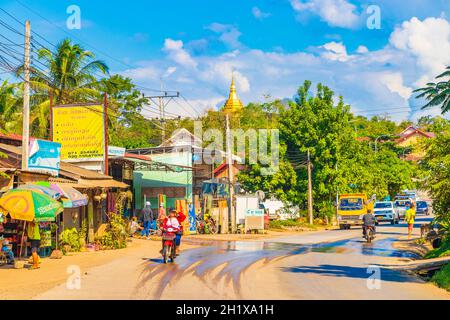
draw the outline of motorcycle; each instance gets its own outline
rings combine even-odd
[[[165,265],[168,261],[170,258],[170,262],[174,262],[176,255],[176,247],[175,243],[176,233],[180,230],[170,227],[164,230],[163,231],[162,237],[163,243],[163,247],[162,254]]]
[[[198,234],[216,234],[218,231],[217,225],[214,219],[210,216],[205,217],[202,215],[197,215],[196,224],[196,229]]]
[[[367,243],[371,243],[372,241],[375,237],[375,231],[373,226],[367,226],[366,229],[365,238],[367,242]]]

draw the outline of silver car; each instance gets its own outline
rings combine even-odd
[[[377,220],[377,224],[379,222],[384,222],[388,221],[392,224],[396,224],[400,222],[400,217],[397,211],[395,210],[393,202],[389,201],[379,201],[374,204],[374,214]]]

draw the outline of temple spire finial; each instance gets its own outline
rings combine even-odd
[[[243,105],[237,95],[236,90],[234,74],[235,70],[233,66],[232,70],[230,90],[228,99],[225,104],[223,110],[226,113],[233,113],[237,111],[239,111],[243,109]]]

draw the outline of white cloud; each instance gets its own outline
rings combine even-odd
[[[231,25],[216,23],[212,23],[212,24],[206,27],[206,29],[210,30],[216,33],[220,34],[219,39],[221,41],[230,48],[232,48],[232,49],[241,47],[242,44],[240,43],[239,38],[241,35],[241,33],[235,26]]]
[[[299,13],[306,12],[310,12],[317,15],[331,26],[345,28],[355,28],[360,22],[360,17],[356,11],[356,6],[345,0],[308,0],[304,1],[300,0],[290,0],[291,5],[294,10]]]
[[[336,43],[338,42],[329,42],[320,47],[326,50],[321,54],[324,58],[331,60],[339,61],[344,62],[350,59],[350,57],[347,53],[347,51],[345,45],[344,46],[342,42]]]
[[[368,53],[369,51],[369,49],[365,46],[361,45],[357,48],[356,52],[361,54]]]
[[[432,79],[444,70],[446,66],[450,65],[450,24],[445,18],[427,18],[422,21],[415,17],[410,20],[403,22],[401,26],[397,27],[390,37],[390,44],[395,48],[409,55],[415,56],[417,66],[421,69],[423,73],[416,85],[421,86]]]
[[[167,68],[166,71],[163,76],[164,77],[166,78],[170,76],[174,73],[176,72],[177,68],[173,66],[171,66]]]
[[[264,12],[260,9],[256,6],[252,8],[252,13],[255,18],[259,20],[262,20],[271,16],[271,14],[269,13]]]
[[[166,89],[179,90],[195,105],[213,107],[225,100],[228,94],[232,71],[234,68],[238,94],[244,103],[263,101],[263,95],[268,94],[275,98],[291,98],[296,92],[298,87],[307,79],[316,84],[320,82],[328,86],[338,95],[343,95],[345,102],[351,105],[353,111],[366,116],[389,113],[395,121],[408,118],[416,108],[410,109],[410,103],[420,104],[411,96],[416,82],[425,76],[436,75],[434,69],[446,64],[447,59],[434,51],[448,46],[448,38],[439,38],[439,45],[432,46],[426,45],[429,50],[423,49],[420,43],[416,45],[415,38],[435,44],[434,38],[422,29],[426,37],[411,33],[412,24],[402,24],[392,34],[390,41],[383,49],[372,51],[360,45],[353,54],[349,52],[344,42],[329,42],[310,50],[287,53],[279,50],[267,51],[243,48],[217,55],[209,54],[189,55],[184,48],[183,42],[169,39],[164,44],[165,57],[143,63],[140,68],[125,71],[125,74],[135,79],[139,85],[150,88],[158,88],[161,75],[168,72],[172,75],[164,80]],[[426,19],[422,21],[412,19],[413,25],[435,29],[435,25]],[[229,26],[218,24],[214,24],[209,27],[219,33],[228,30]],[[431,64],[424,63],[425,58],[434,60]],[[171,112],[178,110],[175,104]],[[443,60],[434,67],[438,59]]]
[[[180,40],[173,40],[169,38],[168,37],[165,41],[163,51],[167,52],[170,59],[171,59],[175,62],[187,67],[195,68],[197,67],[197,63],[195,61],[185,49],[183,49],[183,42]]]
[[[392,93],[396,93],[401,97],[406,100],[408,100],[411,96],[413,89],[408,87],[404,86],[402,74],[399,72],[395,72],[397,73],[389,73],[381,74],[380,77],[381,82],[386,85],[386,86]]]
[[[129,77],[137,81],[143,80],[154,79],[158,77],[159,75],[159,71],[155,68],[152,66],[142,66],[144,67],[140,67],[132,69],[125,70],[122,74],[127,77]]]

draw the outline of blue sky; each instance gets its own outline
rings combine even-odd
[[[179,90],[198,111],[219,106],[226,98],[232,69],[234,68],[239,93],[244,103],[264,100],[264,95],[269,94],[275,98],[291,98],[305,79],[327,84],[359,113],[368,116],[387,112],[395,120],[414,118],[425,113],[416,109],[419,103],[413,96],[411,91],[430,80],[446,66],[450,64],[450,2],[446,0],[375,0],[371,1],[355,0],[173,0],[130,1],[126,6],[123,1],[32,1],[28,0],[12,1],[0,0],[0,6],[20,20],[30,19],[34,30],[54,43],[69,35],[110,65],[113,72],[121,73],[132,78],[141,86],[152,89],[160,87],[161,78],[166,89]],[[67,30],[66,21],[69,16],[65,11],[69,5],[77,5],[81,10],[82,29],[78,30]],[[366,11],[368,5],[378,5],[381,15],[381,29],[368,30],[366,22],[369,17]],[[169,111],[179,114],[190,114],[192,110],[183,99],[169,106]],[[0,19],[12,24],[12,20],[0,12]],[[438,110],[430,110],[425,114],[437,114]]]

